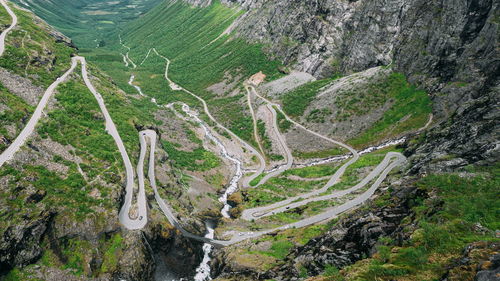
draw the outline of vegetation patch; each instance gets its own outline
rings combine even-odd
[[[71,60],[70,55],[76,51],[64,43],[58,41],[47,32],[41,28],[42,23],[36,23],[31,13],[25,11],[12,8],[18,18],[18,27],[10,32],[6,38],[4,54],[0,58],[0,66],[13,72],[21,76],[29,78],[37,85],[47,87],[52,83],[68,69],[70,68]]]
[[[293,151],[292,154],[294,157],[302,159],[325,158],[349,153],[349,151],[348,150],[341,147],[335,147],[330,149],[317,151],[307,151],[309,152],[301,151]]]
[[[162,146],[168,154],[170,159],[175,167],[183,170],[196,171],[207,171],[215,168],[220,165],[221,161],[214,153],[206,150],[201,146],[200,146],[192,151],[188,151],[178,150],[182,145],[162,140]]]
[[[306,109],[314,99],[318,93],[320,89],[332,82],[336,78],[329,78],[311,82],[303,85],[287,93],[281,97],[284,112],[288,115],[294,117],[299,117],[303,115]]]
[[[495,236],[494,231],[500,227],[498,219],[500,211],[500,195],[497,187],[500,183],[499,170],[498,166],[485,168],[470,167],[469,171],[476,175],[466,177],[453,174],[430,175],[419,180],[417,184],[419,188],[431,193],[435,192],[436,196],[416,202],[414,209],[416,218],[411,219],[419,222],[418,229],[414,231],[409,240],[401,246],[390,239],[381,239],[377,254],[367,260],[359,262],[343,270],[343,274],[355,279],[372,280],[394,280],[402,277],[406,280],[430,280],[439,279],[445,272],[447,267],[460,255],[467,244],[477,241],[500,241]],[[490,231],[487,232],[475,232],[473,226],[478,223]]]
[[[280,131],[284,133],[288,131],[292,126],[293,125],[290,121],[286,119],[285,115],[275,107],[275,109],[277,113],[277,120],[278,126]]]
[[[432,110],[431,102],[429,97],[425,91],[419,90],[407,82],[404,74],[392,73],[384,83],[372,85],[372,92],[379,93],[383,100],[393,99],[393,105],[385,112],[380,120],[374,123],[374,125],[358,136],[348,141],[348,143],[356,147],[362,147],[368,144],[375,143],[407,131],[414,130],[423,127],[428,120],[428,117]],[[358,103],[353,103],[352,107],[358,110],[366,107],[355,105]],[[377,99],[378,106],[382,101]],[[364,100],[363,105],[368,104]]]
[[[337,171],[338,167],[338,165],[326,164],[322,165],[317,165],[308,167],[291,169],[288,170],[283,173],[284,176],[292,175],[301,177],[302,178],[318,178],[327,176],[331,176]]]
[[[17,129],[12,137],[17,136],[17,131],[21,130],[24,124],[21,121],[28,118],[34,110],[34,108],[26,103],[24,100],[15,95],[11,93],[0,83],[0,104],[9,108],[0,112],[0,137],[4,137],[7,139],[12,139],[6,126],[13,126]],[[2,142],[0,145],[0,153],[7,148],[7,145]]]
[[[117,267],[118,263],[118,257],[120,257],[120,253],[123,247],[124,247],[123,242],[123,238],[120,233],[115,234],[105,243],[107,248],[104,253],[104,260],[101,266],[101,272],[107,272],[111,273],[115,271]]]
[[[251,208],[266,205],[280,201],[292,196],[319,188],[326,182],[324,180],[308,181],[293,180],[283,176],[272,178],[258,188],[256,189],[251,189],[244,191],[244,195],[246,208]]]

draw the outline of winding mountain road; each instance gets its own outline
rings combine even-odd
[[[285,155],[286,163],[273,170],[265,175],[254,187],[256,188],[266,183],[268,180],[281,174],[292,167],[294,159],[291,151],[287,144],[285,139],[279,130],[277,120],[277,114],[275,110],[271,105],[267,104],[266,106],[272,115],[273,121],[272,127],[279,143]]]
[[[14,12],[12,11],[5,0],[0,0],[1,5],[6,9],[7,13],[11,16],[12,20],[12,21],[9,27],[3,31],[0,35],[0,56],[2,56],[5,50],[5,40],[8,33],[17,25],[18,19]]]
[[[247,85],[248,96],[252,93],[266,102],[269,107],[278,109],[285,117],[288,121],[308,132],[312,134],[349,150],[354,156],[349,161],[342,165],[323,187],[305,194],[301,194],[269,205],[245,210],[242,213],[241,218],[247,220],[251,220],[286,211],[291,208],[302,206],[312,201],[320,201],[315,199],[303,200],[312,197],[317,196],[327,191],[331,187],[339,181],[347,168],[358,160],[359,156],[358,152],[351,147],[345,144],[322,135],[308,129],[292,119],[282,110],[280,105],[272,102],[258,94],[254,87],[250,85]],[[274,175],[268,174],[266,180],[273,176],[282,172],[286,169],[276,171]],[[291,163],[290,165],[287,169],[291,167]],[[278,135],[282,138],[281,134]]]
[[[250,187],[250,182],[261,174],[262,174],[265,169],[265,159],[254,147],[250,145],[230,130],[217,121],[211,114],[208,108],[208,106],[205,100],[188,90],[180,86],[175,83],[168,77],[168,73],[170,62],[170,60],[164,56],[158,53],[154,47],[153,51],[167,62],[164,76],[169,83],[170,87],[174,90],[181,90],[189,94],[194,97],[202,103],[204,111],[212,122],[216,123],[216,126],[220,128],[229,134],[233,138],[243,145],[243,147],[249,151],[258,158],[259,162],[259,167],[255,173],[248,177],[243,178],[242,183],[241,183],[243,187]]]
[[[142,229],[147,223],[147,216],[146,199],[144,187],[143,177],[139,177],[139,194],[137,198],[138,213],[135,219],[130,218],[129,210],[132,203],[134,187],[134,174],[132,165],[123,142],[113,121],[105,105],[103,98],[96,90],[89,79],[86,64],[85,58],[77,56],[73,59],[79,60],[82,65],[82,76],[87,87],[95,97],[104,116],[106,125],[106,130],[113,138],[119,150],[126,169],[126,194],[123,206],[119,214],[119,220],[127,229]]]
[[[276,228],[255,232],[250,232],[235,234],[228,240],[220,240],[193,234],[184,229],[175,216],[166,202],[161,197],[157,189],[155,174],[155,151],[157,136],[156,132],[151,130],[146,130],[139,133],[141,148],[140,158],[137,169],[139,178],[145,176],[138,170],[143,170],[144,160],[147,148],[147,142],[150,142],[150,154],[148,174],[150,184],[154,192],[156,200],[160,208],[171,224],[177,228],[184,236],[193,239],[220,247],[227,246],[249,239],[258,237],[273,232],[294,227],[302,227],[317,223],[334,217],[363,203],[371,197],[391,170],[404,163],[406,159],[402,154],[394,152],[388,153],[384,159],[369,176],[357,185],[347,190],[329,195],[332,198],[336,198],[357,190],[363,187],[371,181],[376,178],[375,182],[371,185],[369,189],[357,197],[342,204],[317,215],[289,224]],[[320,200],[329,200],[326,197]]]
[[[265,154],[264,150],[260,141],[260,139],[258,133],[258,124],[255,112],[252,105],[251,96],[249,95],[247,95],[247,101],[248,107],[250,111],[252,117],[253,125],[253,132],[254,138],[262,154]]]
[[[274,110],[274,106],[291,122],[297,126],[316,136],[348,149],[353,155],[352,159],[339,168],[324,187],[315,191],[292,198],[267,206],[243,211],[242,218],[248,220],[257,219],[268,216],[316,201],[328,200],[334,198],[338,198],[361,189],[371,181],[376,178],[375,182],[371,185],[369,189],[357,197],[342,204],[312,217],[306,218],[294,223],[288,224],[277,228],[256,232],[250,232],[234,234],[230,240],[221,240],[211,239],[192,234],[184,230],[169,210],[168,206],[161,198],[157,198],[163,207],[161,207],[169,220],[174,226],[178,227],[185,236],[190,238],[220,246],[226,246],[276,231],[293,227],[302,227],[324,221],[353,208],[369,199],[391,170],[403,164],[407,160],[402,154],[394,152],[388,153],[382,162],[366,177],[358,184],[348,189],[321,196],[317,196],[326,191],[337,182],[344,173],[347,167],[356,162],[359,158],[358,152],[351,147],[347,145],[317,133],[306,128],[289,117],[283,111],[279,104],[274,103],[259,95],[256,91],[254,87],[250,86],[254,94],[265,101],[268,107]],[[154,48],[153,50],[156,54],[165,59],[167,63],[165,73],[165,77],[169,84],[173,90],[181,90],[191,95],[200,101],[203,105],[205,112],[212,121],[218,126],[240,141],[243,145],[248,147],[254,154],[262,157],[261,163],[263,163],[263,157],[251,146],[242,140],[231,131],[216,121],[214,117],[209,112],[207,104],[202,98],[187,90],[179,86],[168,78],[168,70],[170,63],[169,59],[161,55]],[[265,162],[256,173],[251,178],[255,178],[264,171]],[[274,116],[275,126],[277,128],[277,113],[272,111]],[[287,145],[280,133],[280,143]],[[292,159],[291,154],[288,159]],[[175,84],[175,88],[171,86]],[[292,202],[301,199],[297,202]]]
[[[226,246],[276,231],[293,227],[302,227],[327,220],[368,200],[386,177],[394,168],[403,164],[406,159],[402,154],[393,152],[388,153],[382,162],[366,177],[358,184],[348,189],[317,197],[335,183],[341,176],[347,167],[359,159],[358,152],[346,145],[309,130],[303,126],[291,119],[283,112],[278,104],[273,103],[261,96],[251,87],[253,93],[258,97],[264,100],[273,114],[274,127],[277,128],[277,118],[274,106],[291,122],[314,135],[346,148],[355,156],[340,168],[323,188],[299,197],[303,201],[293,202],[289,199],[272,205],[244,211],[243,219],[253,219],[267,216],[314,201],[327,200],[340,197],[358,190],[375,180],[368,190],[355,198],[312,217],[279,227],[262,231],[234,234],[230,240],[220,240],[212,239],[212,234],[204,237],[190,233],[183,228],[169,207],[161,197],[156,186],[155,167],[155,155],[157,136],[156,132],[152,130],[146,130],[139,132],[139,136],[141,148],[137,167],[138,189],[135,206],[132,204],[135,188],[133,167],[123,142],[101,96],[92,84],[89,78],[85,58],[80,56],[74,56],[71,61],[71,66],[66,72],[47,88],[29,121],[15,140],[0,156],[0,166],[12,159],[13,155],[23,146],[27,139],[34,131],[37,124],[42,116],[43,111],[58,85],[66,81],[69,75],[74,72],[77,65],[81,63],[81,74],[86,86],[95,98],[105,119],[105,130],[112,136],[124,162],[126,175],[125,198],[119,214],[119,219],[123,226],[131,230],[142,229],[147,223],[147,204],[145,192],[145,186],[144,163],[149,142],[149,163],[148,172],[149,182],[154,192],[155,198],[160,208],[171,224],[177,228],[186,237],[219,246]],[[176,84],[168,78],[168,68],[170,61],[153,49],[156,54],[164,58],[167,62],[165,77],[173,90],[181,90],[193,96],[202,103],[205,113],[215,124],[241,143],[246,149],[259,158],[260,166],[256,173],[245,179],[243,185],[248,187],[248,182],[262,173],[265,167],[265,162],[262,156],[255,149],[217,121],[210,113],[206,102],[200,97]],[[17,24],[17,18],[3,0],[0,1],[14,19],[11,27],[2,33],[0,42],[3,54],[5,35]],[[287,164],[283,170],[290,168],[293,161],[290,151],[285,149],[287,153]],[[287,146],[283,136],[277,132],[281,145]],[[130,218],[132,208],[134,212],[134,218]],[[127,54],[126,58],[133,64]],[[210,133],[207,127],[206,134]],[[277,173],[282,170],[278,168]]]
[[[357,184],[347,189],[343,190],[335,191],[330,194],[319,196],[323,193],[328,191],[329,186],[327,184],[322,188],[309,193],[296,196],[287,199],[284,205],[285,201],[283,201],[267,206],[244,210],[241,216],[242,219],[247,220],[253,220],[269,216],[292,209],[300,207],[312,202],[323,201],[339,198],[352,193],[366,186],[371,181],[381,174],[386,168],[390,166],[394,159],[403,157],[400,153],[392,152],[388,152],[382,162],[378,165],[364,178]]]
[[[71,63],[71,67],[60,77],[47,88],[37,106],[33,114],[26,125],[20,133],[12,143],[0,155],[0,167],[12,159],[14,155],[26,142],[28,138],[34,131],[37,124],[42,116],[44,110],[49,100],[52,96],[57,86],[65,81],[69,75],[73,72],[77,65],[78,59],[74,57]]]

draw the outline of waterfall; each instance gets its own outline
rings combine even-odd
[[[201,120],[198,116],[191,112],[189,106],[183,103],[182,109],[187,115],[194,119],[197,123],[201,125],[204,130],[207,137],[211,140],[219,147],[221,151],[221,155],[235,164],[235,173],[224,193],[218,200],[225,205],[221,211],[222,215],[226,218],[230,218],[229,211],[231,207],[227,202],[228,196],[235,192],[238,188],[238,184],[239,180],[243,177],[242,165],[241,161],[234,157],[229,154],[226,148],[219,139],[214,136],[209,129]]]
[[[212,280],[210,276],[210,271],[211,271],[209,263],[211,260],[210,254],[212,250],[213,246],[211,244],[205,243],[203,246],[203,252],[204,254],[202,262],[196,270],[196,274],[194,278],[195,281],[205,281]],[[213,240],[214,236],[214,231],[213,227],[210,222],[205,223],[207,230],[205,237]]]

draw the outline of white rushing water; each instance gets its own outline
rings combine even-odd
[[[391,140],[382,144],[375,146],[369,147],[359,152],[360,155],[366,154],[371,152],[385,148],[391,146],[400,144],[405,142],[406,141],[406,137],[402,137],[402,138],[394,140]]]
[[[306,164],[298,164],[293,167],[296,168],[301,168],[319,165],[326,164],[332,162],[336,162],[348,159],[349,158],[353,156],[349,154],[345,154],[347,155],[343,155],[331,157],[324,159],[317,160]],[[359,155],[362,155],[378,150],[391,146],[400,144],[405,142],[406,141],[406,137],[401,137],[403,138],[388,141],[379,145],[366,148],[358,152]]]
[[[144,97],[145,96],[140,87],[133,84],[135,77],[136,76],[132,74],[130,77],[130,79],[128,83],[128,84],[136,89],[140,95]]]
[[[216,144],[220,148],[222,156],[227,159],[234,163],[235,167],[235,174],[232,178],[229,184],[224,193],[218,200],[225,205],[221,211],[222,215],[226,218],[230,218],[229,211],[231,207],[228,203],[227,205],[227,200],[228,196],[237,191],[238,187],[238,181],[243,177],[242,165],[241,161],[234,157],[229,154],[226,148],[219,139],[218,139],[211,133],[209,129],[205,124],[195,113],[191,112],[189,106],[183,103],[182,109],[186,114],[197,122],[204,129],[206,136]]]
[[[227,198],[238,189],[238,181],[243,177],[242,165],[241,161],[229,154],[223,143],[212,134],[208,127],[195,113],[191,111],[188,105],[182,103],[182,110],[191,118],[203,128],[206,136],[218,146],[221,151],[221,155],[225,158],[234,163],[235,169],[235,173],[224,193],[218,200],[225,205],[220,212],[224,217],[229,218],[229,211],[231,207],[227,202]],[[211,259],[210,255],[213,247],[211,244],[204,243],[203,248],[204,256],[202,262],[196,270],[196,274],[194,278],[195,281],[204,281],[211,280],[210,273],[210,267],[209,263]],[[204,237],[212,239],[214,238],[214,229],[210,222],[206,222],[207,233]]]
[[[336,156],[314,161],[306,164],[298,164],[293,167],[296,168],[302,168],[319,165],[326,164],[331,162],[335,162],[344,160],[349,158],[353,156],[351,154],[347,154],[347,155]]]
[[[194,280],[197,281],[205,281],[212,280],[210,276],[211,269],[209,263],[211,260],[210,254],[212,250],[213,246],[211,244],[205,243],[203,246],[203,250],[204,254],[202,262],[196,270],[196,275],[194,276]],[[213,239],[214,237],[214,231],[213,227],[210,222],[206,222],[207,233],[205,236],[206,238]]]

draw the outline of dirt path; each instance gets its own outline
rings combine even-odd
[[[252,117],[253,123],[253,132],[254,138],[257,144],[262,155],[265,155],[264,149],[263,149],[258,132],[257,118],[256,117],[255,112],[252,105],[251,96],[249,95],[247,95],[247,101],[248,107],[250,111]]]

